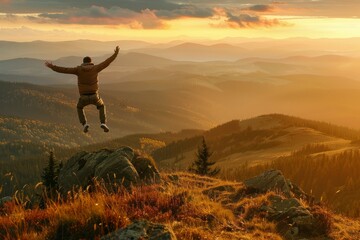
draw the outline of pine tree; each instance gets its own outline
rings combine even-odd
[[[58,181],[59,167],[56,162],[53,152],[50,152],[48,163],[47,167],[44,168],[42,175],[43,184],[46,188],[46,193],[50,196],[54,196],[55,193],[58,189]]]
[[[207,176],[213,176],[217,175],[220,171],[220,169],[219,168],[211,169],[211,168],[215,163],[216,162],[212,162],[208,159],[211,157],[212,153],[211,153],[209,148],[206,143],[204,136],[203,139],[202,143],[198,148],[196,156],[197,158],[189,169],[189,171],[193,172],[200,175]]]

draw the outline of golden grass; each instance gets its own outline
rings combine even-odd
[[[282,239],[276,231],[275,223],[269,222],[262,216],[256,213],[260,206],[267,203],[269,196],[276,193],[269,193],[251,198],[245,198],[235,203],[230,204],[232,196],[243,188],[243,184],[231,182],[184,173],[163,174],[164,183],[157,185],[136,187],[130,192],[120,189],[115,193],[106,192],[103,188],[90,193],[86,191],[75,193],[65,201],[52,201],[48,200],[46,209],[34,208],[30,210],[14,202],[8,203],[0,211],[0,238],[5,240],[16,239],[40,240],[45,239],[97,239],[119,228],[123,228],[135,220],[143,219],[158,223],[170,225],[178,239],[194,240],[209,239],[227,240],[236,239],[272,239],[277,240]],[[343,218],[337,217],[330,234],[335,239],[353,239],[349,237],[355,232],[359,233],[360,225],[350,226]],[[215,199],[208,197],[204,190],[220,191]],[[235,211],[240,206],[244,209],[240,214]],[[225,198],[231,198],[224,205]]]

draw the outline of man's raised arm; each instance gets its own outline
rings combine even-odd
[[[77,70],[76,66],[75,68],[70,68],[57,66],[52,64],[52,62],[46,61],[45,64],[45,66],[53,70],[54,71],[61,73],[70,74],[77,74]]]
[[[104,69],[109,66],[111,62],[113,62],[116,58],[119,52],[119,46],[117,46],[114,51],[114,54],[107,59],[101,63],[95,66],[98,72],[102,71]]]

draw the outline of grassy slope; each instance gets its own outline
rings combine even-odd
[[[261,215],[257,215],[257,210],[273,193],[268,193],[251,198],[245,198],[236,203],[236,193],[244,188],[243,183],[230,182],[183,173],[163,174],[166,184],[135,188],[131,193],[122,191],[116,194],[110,194],[100,189],[93,194],[85,193],[76,194],[67,202],[51,202],[46,210],[37,209],[25,210],[22,206],[9,203],[0,213],[0,239],[43,239],[47,237],[51,239],[93,239],[125,226],[138,219],[147,219],[151,221],[171,225],[178,239],[221,239],[225,240],[236,239],[270,239],[279,240],[283,238],[277,233],[275,224],[264,219]],[[344,218],[338,215],[331,214],[328,218],[331,224],[328,235],[334,239],[360,239],[360,222]],[[215,195],[210,195],[208,190],[233,188],[235,191],[221,191]],[[245,208],[241,214],[235,211],[240,205]],[[313,239],[324,239],[323,235]]]
[[[277,114],[272,114],[241,121],[235,120],[211,129],[204,133],[204,135],[212,151],[214,152],[213,159],[218,162],[218,166],[224,169],[238,167],[246,162],[253,165],[266,163],[276,159],[281,156],[289,155],[294,151],[298,150],[309,144],[324,144],[330,147],[328,152],[342,151],[355,148],[351,141],[359,138],[360,132],[355,130],[322,122],[309,120]],[[200,142],[201,138],[197,138],[183,139],[169,144],[153,152],[153,156],[157,160],[160,167],[165,168],[169,167],[182,170],[186,169],[194,159],[197,146]]]

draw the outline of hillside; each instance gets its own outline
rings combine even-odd
[[[352,140],[357,140],[360,136],[360,132],[351,129],[330,124],[323,122],[309,120],[277,114],[272,114],[241,121],[235,120],[206,131],[204,135],[210,147],[214,153],[213,157],[225,170],[227,165],[230,168],[246,163],[251,165],[260,163],[263,164],[302,148],[309,144],[322,144],[326,145],[332,150],[340,151],[355,148],[351,143]],[[193,160],[194,154],[200,141],[201,136],[188,139],[184,139],[168,144],[168,145],[153,152],[153,155],[158,162],[160,167],[168,167],[175,168],[183,170],[187,168]],[[182,159],[179,159],[180,154]]]
[[[89,135],[79,134],[77,128],[69,125],[49,123],[40,121],[16,118],[12,117],[0,117],[0,149],[1,157],[0,162],[10,160],[8,159],[30,158],[38,156],[50,151],[58,151],[78,147],[83,144],[86,145],[94,142],[94,139]]]
[[[295,183],[308,192],[314,194],[317,200],[327,204],[333,211],[353,217],[359,217],[360,210],[357,200],[360,195],[360,181],[358,181],[359,157],[359,131],[327,123],[277,114],[273,114],[240,121],[235,120],[206,131],[196,130],[187,130],[176,133],[167,132],[156,134],[137,134],[115,139],[101,143],[64,150],[55,150],[56,159],[65,160],[80,150],[94,151],[106,148],[116,149],[124,144],[139,149],[142,153],[152,154],[161,169],[172,170],[186,170],[195,158],[195,152],[204,134],[208,144],[213,152],[212,160],[217,162],[216,166],[221,168],[220,178],[230,180],[242,181],[270,169],[279,169]],[[0,162],[1,182],[8,184],[2,188],[2,197],[11,194],[18,188],[27,184],[34,184],[39,181],[39,177],[47,159],[47,154],[43,152],[43,148],[24,144],[20,152],[17,147],[15,152],[29,154],[28,150],[35,149],[40,154],[32,159]],[[49,137],[34,131],[34,135]],[[33,137],[35,143],[40,141]],[[15,146],[10,144],[2,146]],[[32,171],[28,172],[29,167]]]
[[[100,73],[101,93],[114,99],[106,100],[115,105],[113,114],[120,118],[126,114],[125,120],[116,123],[128,122],[126,110],[116,107],[118,103],[135,111],[136,118],[130,118],[134,125],[122,135],[137,132],[179,131],[184,128],[210,128],[231,119],[246,118],[277,112],[317,120],[330,122],[355,128],[360,128],[360,110],[355,103],[360,101],[359,66],[359,58],[349,47],[359,45],[354,39],[339,39],[344,45],[339,46],[332,41],[325,39],[321,40],[326,43],[323,47],[318,40],[305,39],[277,40],[258,40],[251,42],[241,38],[238,42],[228,39],[222,43],[218,41],[207,43],[180,42],[156,45],[139,42],[125,42],[119,55],[109,68]],[[74,88],[76,84],[76,76],[58,74],[44,67],[42,58],[16,50],[18,56],[0,61],[0,79],[15,82],[27,82],[43,85],[52,85],[62,92],[66,89]],[[29,47],[34,47],[28,51],[39,49],[39,54],[46,48],[57,44],[59,51],[67,47],[79,50],[69,53],[69,50],[53,55],[49,58],[59,65],[70,66],[80,65],[83,55],[90,55],[96,63],[106,58],[112,50],[93,55],[88,49],[94,46],[94,51],[106,48],[115,42],[74,41],[54,43],[37,42],[29,43],[7,43],[11,49],[18,45],[19,50]],[[339,50],[328,53],[325,46]],[[130,44],[137,49],[129,48]]]
[[[193,240],[197,239],[244,240],[256,239],[260,240],[271,239],[275,240],[286,239],[345,239],[354,240],[359,238],[360,224],[357,220],[350,219],[331,213],[324,207],[299,198],[293,192],[291,196],[286,196],[287,191],[270,187],[264,191],[251,187],[251,180],[244,183],[225,181],[183,173],[162,174],[163,184],[137,187],[130,192],[124,191],[109,193],[100,189],[95,192],[82,192],[65,201],[50,202],[45,210],[34,207],[30,210],[11,202],[5,204],[0,210],[0,237],[5,240],[17,238],[33,240],[50,239],[115,239],[116,234],[129,239],[142,239],[156,235],[158,239],[184,239]],[[286,181],[280,174],[276,181]],[[267,181],[266,174],[259,177]]]
[[[90,144],[75,148],[69,149],[65,152],[61,151],[57,153],[58,158],[64,160],[74,154],[80,150],[85,151],[93,151],[103,149],[115,149],[121,146],[128,146],[132,148],[137,149],[142,152],[149,155],[157,149],[161,148],[173,142],[180,141],[178,140],[192,138],[200,135],[204,133],[204,130],[192,129],[188,129],[177,132],[150,133],[141,133],[128,135],[121,138],[117,138],[103,142]]]
[[[0,82],[0,117],[11,119],[14,118],[25,121],[38,121],[40,124],[32,124],[30,131],[44,131],[49,135],[54,135],[62,141],[67,142],[70,137],[63,137],[60,131],[54,131],[48,132],[43,128],[44,124],[57,125],[70,130],[78,135],[68,142],[77,144],[77,146],[86,145],[92,142],[101,142],[127,135],[141,132],[148,133],[153,133],[171,131],[180,131],[181,129],[194,128],[201,129],[208,125],[202,113],[198,113],[189,109],[182,108],[181,105],[187,104],[180,98],[173,99],[179,103],[172,106],[169,98],[169,104],[162,104],[161,98],[157,102],[153,95],[146,92],[124,92],[120,94],[117,92],[105,91],[101,94],[107,106],[108,120],[109,125],[111,128],[111,134],[104,135],[97,126],[98,122],[98,113],[95,107],[90,106],[86,108],[87,117],[93,129],[88,136],[82,134],[80,125],[78,122],[76,111],[76,106],[78,95],[77,88],[41,86],[23,83]],[[26,132],[18,132],[17,137],[25,141],[31,141]],[[16,123],[12,123],[12,127],[6,128],[11,125],[2,126],[4,131],[13,131],[16,127]],[[44,135],[39,135],[44,142],[54,141]],[[0,138],[6,140],[5,134],[1,134]],[[88,137],[91,141],[86,140]],[[152,101],[148,100],[152,97]]]
[[[270,169],[280,169],[293,181],[305,190],[314,194],[317,199],[325,202],[335,211],[354,217],[359,217],[360,210],[356,199],[360,198],[360,183],[357,179],[358,172],[354,169],[360,169],[359,154],[359,131],[322,122],[302,119],[283,115],[273,114],[241,121],[235,120],[204,132],[207,142],[213,154],[211,159],[216,162],[216,166],[221,168],[221,178],[241,181]],[[179,140],[155,150],[152,154],[162,169],[169,169],[186,170],[195,159],[195,153],[203,137],[199,135],[192,138]]]

